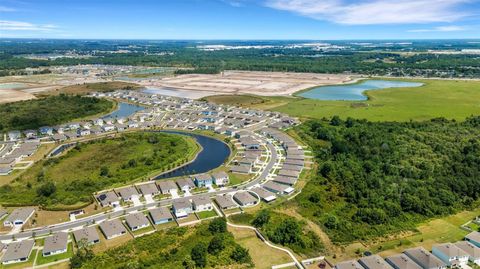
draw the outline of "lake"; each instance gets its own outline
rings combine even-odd
[[[361,101],[368,99],[364,92],[368,90],[378,90],[390,88],[420,87],[424,83],[412,82],[399,81],[379,80],[367,80],[356,84],[352,84],[329,86],[325,86],[317,87],[299,94],[298,95],[302,97],[310,99],[327,100],[338,100]]]
[[[162,132],[174,134],[184,135],[192,137],[202,146],[203,150],[199,152],[195,160],[189,164],[174,170],[168,173],[157,176],[155,179],[162,179],[175,177],[184,176],[195,174],[204,173],[214,169],[222,165],[227,159],[230,155],[231,151],[227,144],[217,139],[210,137],[198,134],[175,131],[160,131]]]
[[[135,105],[127,103],[120,102],[118,105],[118,109],[115,111],[102,117],[103,118],[127,118],[137,112],[145,109],[145,107],[137,105]]]

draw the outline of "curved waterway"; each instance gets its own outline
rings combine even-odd
[[[189,133],[177,131],[159,131],[162,132],[183,135],[193,137],[197,143],[201,145],[202,149],[193,161],[186,165],[178,168],[170,172],[162,174],[153,179],[162,179],[189,175],[208,172],[224,164],[231,152],[231,151],[227,144],[217,139],[210,137],[193,133]]]
[[[361,101],[367,100],[368,98],[364,93],[368,90],[378,90],[390,88],[420,87],[424,83],[412,82],[399,81],[381,80],[367,80],[356,84],[352,84],[329,86],[325,86],[317,87],[301,93],[297,95],[305,98],[321,100],[338,100]]]
[[[103,119],[108,118],[126,118],[130,116],[139,111],[141,111],[145,109],[145,107],[137,105],[121,102],[119,102],[118,107],[118,109],[109,114],[102,116]]]

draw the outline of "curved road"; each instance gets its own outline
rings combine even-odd
[[[110,219],[116,218],[129,213],[146,208],[157,206],[166,206],[171,204],[175,199],[167,199],[148,204],[144,204],[140,206],[129,207],[122,210],[98,214],[73,221],[38,228],[13,234],[4,235],[0,235],[0,240],[22,239],[36,236],[48,235],[52,232],[62,231],[81,227]],[[268,175],[278,159],[278,155],[274,146],[270,143],[263,140],[266,144],[268,150],[271,154],[271,158],[260,175],[253,180],[236,188],[230,188],[207,193],[207,195],[212,196],[220,194],[223,194],[238,190],[244,190],[262,182]],[[196,195],[206,195],[204,193]],[[184,198],[176,198],[180,200]]]

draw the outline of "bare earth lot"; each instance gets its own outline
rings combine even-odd
[[[352,76],[340,74],[325,74],[303,73],[271,72],[231,71],[226,71],[220,74],[192,74],[182,75],[155,80],[145,80],[140,83],[145,86],[150,86],[213,92],[220,94],[253,94],[267,96],[286,95],[290,95],[298,91],[317,86],[347,83],[354,80]]]

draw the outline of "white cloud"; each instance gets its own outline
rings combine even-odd
[[[462,31],[466,30],[466,28],[462,26],[440,26],[438,27],[437,27],[429,29],[416,29],[410,30],[407,32],[449,32]]]
[[[9,31],[41,31],[46,32],[56,30],[57,26],[50,24],[35,24],[27,22],[15,21],[0,20],[0,30]]]
[[[3,6],[0,6],[0,12],[15,12],[16,10],[16,9]]]
[[[467,16],[468,14],[457,9],[461,5],[470,2],[470,0],[399,0],[395,1],[387,0],[368,0],[349,2],[342,0],[266,0],[266,6],[276,9],[292,12],[304,16],[320,20],[326,20],[341,24],[358,25],[381,24],[403,24],[420,23],[451,22]]]

